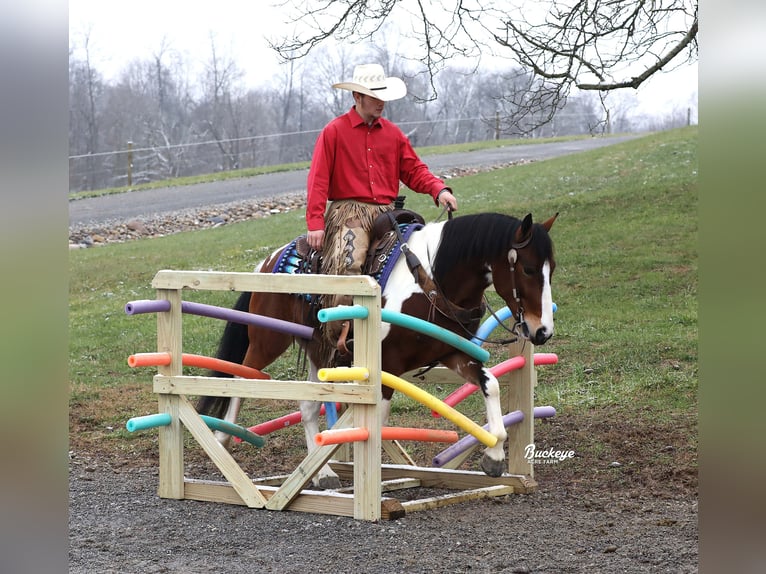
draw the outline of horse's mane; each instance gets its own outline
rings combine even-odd
[[[442,233],[440,244],[433,262],[434,279],[438,282],[443,281],[454,266],[461,262],[477,259],[491,260],[506,253],[511,247],[516,231],[521,224],[521,219],[498,213],[481,213],[457,217],[445,223]],[[533,238],[529,245],[538,250],[538,255],[542,258],[550,257],[552,250],[552,242],[539,224],[534,224],[533,229]]]

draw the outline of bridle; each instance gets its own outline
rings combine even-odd
[[[529,235],[523,242],[512,243],[511,248],[508,253],[508,259],[510,266],[510,276],[512,295],[517,306],[517,314],[513,314],[511,309],[512,316],[514,319],[514,324],[509,331],[513,333],[518,337],[523,337],[519,331],[524,323],[524,309],[520,298],[518,292],[516,284],[516,265],[518,258],[518,250],[525,248],[530,242],[532,238],[532,231]]]

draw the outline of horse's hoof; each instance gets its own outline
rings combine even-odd
[[[341,488],[340,479],[336,476],[321,476],[315,483],[316,487],[321,490],[335,490]]]
[[[498,477],[502,475],[505,469],[505,460],[495,460],[488,456],[484,455],[481,460],[480,466],[483,472],[487,475],[491,477]]]

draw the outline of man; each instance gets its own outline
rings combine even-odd
[[[307,184],[307,239],[310,247],[323,253],[322,272],[326,274],[359,274],[366,257],[371,227],[378,214],[391,210],[398,194],[400,181],[415,192],[431,195],[436,203],[453,211],[457,209],[456,198],[442,180],[433,175],[417,155],[408,139],[396,125],[382,117],[386,102],[403,98],[407,92],[404,82],[398,78],[385,76],[382,66],[375,63],[355,66],[352,81],[333,84],[332,88],[351,90],[355,105],[348,112],[332,120],[321,132],[316,142]],[[348,299],[336,299],[335,304],[349,304]]]

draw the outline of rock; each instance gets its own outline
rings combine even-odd
[[[127,230],[134,231],[140,234],[147,234],[148,230],[144,223],[138,220],[131,220],[126,224]]]

